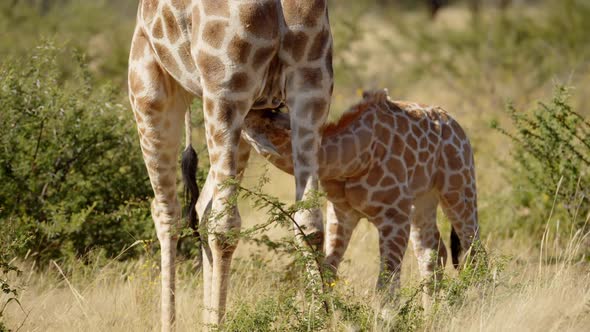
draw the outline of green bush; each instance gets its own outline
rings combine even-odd
[[[136,238],[152,235],[147,198],[151,193],[147,173],[143,164],[131,111],[116,102],[120,97],[110,85],[98,85],[93,82],[82,56],[74,52],[69,64],[75,69],[64,82],[64,74],[56,60],[65,55],[49,43],[35,49],[30,58],[7,61],[0,66],[0,214],[3,226],[10,224],[22,234],[28,234],[27,244],[19,254],[23,255],[28,250],[40,260],[51,259],[73,254],[79,256],[95,248],[103,248],[110,257],[116,255]]]
[[[88,63],[92,73],[98,78],[111,80],[117,86],[124,87],[126,80],[127,62],[131,38],[137,10],[137,1],[98,0],[94,1],[74,0],[6,0],[0,2],[0,59],[9,56],[20,56],[28,58],[39,42],[39,38],[48,38],[84,50],[88,57]],[[66,56],[58,59],[59,65],[66,73],[75,69]]]
[[[499,128],[499,130],[510,137],[515,145],[513,153],[515,164],[509,168],[510,174],[509,178],[515,186],[515,194],[519,205],[545,214],[554,208],[554,201],[560,203],[557,207],[567,212],[570,218],[564,219],[578,221],[576,229],[582,226],[586,216],[590,211],[590,122],[574,110],[569,103],[569,92],[565,87],[558,87],[553,99],[548,103],[540,102],[536,108],[527,112],[519,111],[512,106],[507,109],[516,131],[512,132]],[[532,227],[537,229],[539,224]]]

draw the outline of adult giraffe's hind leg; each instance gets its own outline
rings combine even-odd
[[[162,313],[161,320],[163,331],[174,330],[175,314],[175,258],[179,227],[181,220],[181,209],[176,192],[176,169],[185,114],[191,97],[159,66],[149,43],[139,28],[134,34],[129,66],[129,85],[130,99],[137,123],[142,151],[155,197],[152,202],[151,209],[161,249],[161,283],[162,287],[161,308]]]

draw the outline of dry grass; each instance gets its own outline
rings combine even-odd
[[[531,248],[531,243],[523,243],[513,239],[500,239],[488,235],[486,247],[493,248],[494,255],[503,254],[511,256],[503,273],[498,276],[498,286],[485,292],[471,288],[463,305],[454,308],[444,307],[425,322],[424,331],[585,331],[590,324],[590,273],[586,264],[563,257],[558,261],[546,260],[539,264],[539,251]],[[15,305],[10,306],[7,315],[7,326],[21,326],[24,331],[136,331],[157,330],[159,321],[159,288],[157,262],[149,258],[133,263],[113,263],[103,267],[87,267],[84,272],[74,270],[67,281],[55,266],[40,274],[34,272],[24,263],[22,280],[28,285],[20,297],[24,312]],[[280,296],[277,285],[284,275],[280,272],[286,268],[286,261],[263,254],[268,263],[263,269],[249,257],[257,249],[243,244],[239,248],[233,274],[230,313],[238,305],[253,304],[263,298]],[[356,232],[341,271],[342,279],[335,289],[356,293],[358,300],[370,302],[375,299],[373,288],[377,273],[377,256],[376,235],[373,227],[364,222]],[[186,261],[179,269],[178,304],[178,326],[181,331],[195,330],[200,322],[201,297],[200,276],[191,272]],[[406,257],[402,280],[405,285],[415,285],[418,277],[415,261],[410,251]]]

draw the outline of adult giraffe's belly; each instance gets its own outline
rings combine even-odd
[[[256,80],[251,80],[247,98],[251,100],[254,109],[277,108],[284,103],[284,80],[281,75],[283,66],[277,55],[279,40],[279,18],[274,15],[277,11],[272,1],[262,2],[258,6],[266,11],[263,19],[257,16],[257,11],[249,19],[256,18],[254,32],[263,31],[261,36],[267,38],[263,48],[268,49],[268,43],[276,44],[277,48],[262,68],[250,68],[248,61],[256,61],[258,44],[235,48],[234,39],[244,35],[252,24],[241,25],[243,18],[242,7],[257,3],[241,5],[238,17],[233,17],[234,13],[229,10],[227,1],[201,1],[143,0],[141,6],[142,27],[162,68],[168,73],[188,92],[198,97],[202,97],[204,88],[212,70],[218,73],[218,79],[231,85],[231,77],[227,77],[227,67],[238,66],[255,71]],[[216,66],[199,67],[197,63],[202,52],[217,59]],[[245,29],[238,34],[235,33],[236,29]],[[261,37],[254,35],[254,40]]]

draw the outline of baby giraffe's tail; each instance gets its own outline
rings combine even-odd
[[[188,204],[186,208],[187,220],[190,227],[192,228],[194,236],[199,240],[200,236],[198,229],[198,218],[195,207],[199,196],[199,189],[196,179],[198,167],[198,156],[191,143],[191,133],[190,108],[188,108],[185,114],[185,138],[186,136],[185,145],[186,147],[182,154],[181,165],[182,175],[184,184],[185,200]]]
[[[450,242],[451,252],[453,265],[457,270],[459,267],[459,261],[462,249],[461,245],[460,240],[454,228],[452,228],[450,238]]]

